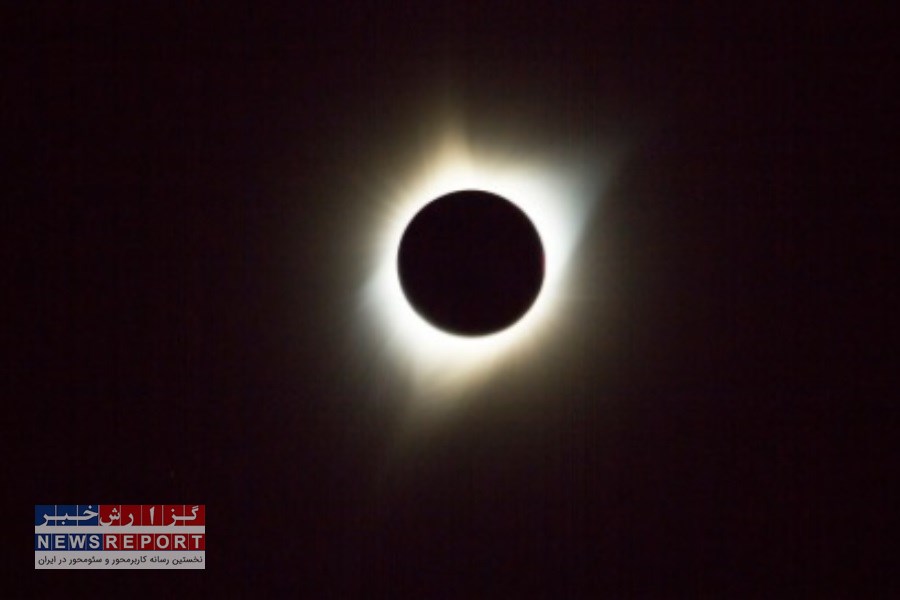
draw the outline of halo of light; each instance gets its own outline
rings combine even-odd
[[[600,189],[600,172],[582,167],[577,161],[566,162],[564,158],[543,156],[522,157],[521,149],[503,151],[499,148],[472,147],[457,128],[447,133],[418,169],[381,192],[387,195],[371,244],[374,261],[370,276],[362,292],[364,318],[395,368],[408,379],[417,397],[434,399],[457,395],[503,365],[516,362],[537,347],[550,343],[555,329],[569,315],[563,310],[575,251]],[[528,312],[509,328],[486,336],[473,337],[459,336],[437,329],[416,313],[403,294],[397,270],[397,253],[401,237],[408,223],[423,206],[444,194],[465,189],[482,190],[500,195],[523,210],[538,230],[545,250],[545,274],[542,290]]]

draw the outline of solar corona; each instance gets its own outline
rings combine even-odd
[[[360,299],[370,347],[387,364],[393,381],[405,382],[414,397],[426,402],[458,397],[506,367],[526,364],[526,358],[558,341],[561,327],[574,316],[566,301],[577,287],[572,280],[575,252],[590,217],[606,173],[593,156],[576,158],[543,152],[531,154],[499,144],[476,143],[468,138],[463,127],[453,126],[436,136],[432,150],[374,189],[372,220],[366,224],[364,253],[373,260]]]

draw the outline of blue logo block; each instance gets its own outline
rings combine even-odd
[[[81,526],[98,526],[99,513],[98,511],[99,505],[95,504],[90,505],[77,505],[78,525]]]
[[[78,516],[77,505],[56,505],[56,523],[60,526],[76,526],[79,522],[74,518]]]
[[[35,505],[35,526],[48,525],[56,525],[55,516],[56,518],[56,505]]]

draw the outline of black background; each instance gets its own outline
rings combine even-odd
[[[896,590],[895,552],[886,551],[896,506],[888,495],[897,420],[884,378],[896,317],[870,318],[897,298],[890,288],[888,217],[876,211],[891,178],[886,147],[893,120],[883,99],[892,79],[887,20],[819,4],[690,3],[522,4],[498,7],[420,2],[405,8],[360,3],[232,8],[156,4],[144,9],[78,3],[26,4],[4,17],[4,129],[11,173],[5,187],[9,361],[3,437],[6,511],[26,524],[3,568],[5,596],[109,594],[471,597],[840,596]],[[560,144],[627,138],[629,145],[580,247],[586,288],[616,297],[614,315],[587,306],[577,340],[548,342],[546,373],[537,387],[492,380],[463,411],[428,430],[402,452],[394,449],[402,386],[387,383],[395,375],[363,367],[378,351],[359,341],[353,313],[364,268],[346,268],[363,213],[356,192],[392,174],[366,172],[360,165],[401,160],[435,99],[450,97],[477,135],[497,132]],[[202,502],[209,508],[208,566],[204,573],[30,572],[30,504],[69,502]],[[591,264],[603,264],[605,280],[593,282]],[[568,342],[568,362],[554,359]]]

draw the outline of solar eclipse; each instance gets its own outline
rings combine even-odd
[[[368,257],[368,277],[360,291],[360,320],[366,334],[364,346],[378,362],[360,366],[367,369],[377,368],[383,382],[395,382],[406,387],[410,397],[430,403],[466,396],[488,380],[501,381],[509,376],[526,383],[567,355],[568,342],[587,305],[577,272],[586,266],[576,252],[590,222],[607,179],[609,164],[592,152],[527,151],[496,139],[488,143],[473,140],[464,127],[451,122],[442,132],[433,133],[430,147],[369,191],[366,215],[358,219],[360,238],[359,254]],[[480,285],[470,285],[480,271]],[[494,266],[488,265],[487,255],[493,255]],[[480,232],[472,223],[481,221]]]

